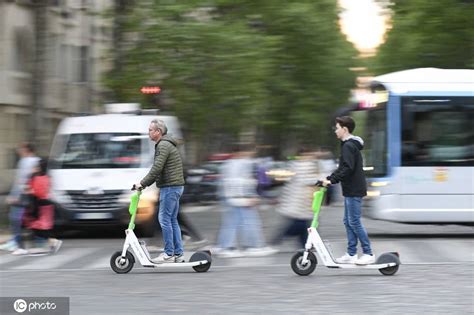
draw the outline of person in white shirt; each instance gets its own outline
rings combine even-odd
[[[261,220],[257,208],[258,201],[256,172],[256,164],[254,158],[255,151],[250,148],[243,148],[234,154],[233,158],[224,163],[222,167],[222,191],[224,203],[226,208],[223,214],[221,228],[219,233],[217,255],[224,257],[253,256],[262,256],[271,254],[276,252],[274,249],[266,247],[263,237]],[[243,252],[236,250],[236,239],[239,231],[242,241]]]

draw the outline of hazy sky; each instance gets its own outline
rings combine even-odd
[[[340,5],[345,10],[341,15],[341,23],[342,31],[346,34],[349,41],[353,42],[356,47],[361,51],[371,51],[382,43],[386,27],[386,17],[382,16],[380,6],[373,0],[339,0]]]

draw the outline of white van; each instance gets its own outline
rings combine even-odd
[[[162,116],[123,114],[105,114],[101,115],[65,118],[57,129],[50,156],[49,171],[52,181],[51,200],[56,204],[56,226],[62,229],[74,227],[113,225],[125,226],[129,221],[128,208],[132,185],[139,182],[148,172],[153,162],[154,144],[148,137],[148,127],[151,120],[162,119],[168,127],[168,134],[178,140],[183,155],[182,136],[178,120],[173,116]],[[158,197],[158,189],[153,184],[143,192],[138,208],[136,220],[138,231],[142,236],[153,236],[156,223],[156,205]]]

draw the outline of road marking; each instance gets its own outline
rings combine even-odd
[[[458,240],[454,241],[437,241],[433,246],[437,250],[443,255],[445,259],[449,257],[449,260],[458,261],[474,261],[474,244],[471,240],[465,241],[461,241]]]
[[[110,270],[110,260],[113,253],[109,256],[103,257],[97,259],[93,259],[96,261],[92,263],[84,265],[83,269],[94,269],[109,268]]]
[[[71,272],[93,272],[91,271],[100,272],[113,272],[109,267],[107,268],[88,269],[80,268],[71,268],[37,269],[22,269],[21,271],[22,273],[33,272],[62,272],[66,271]],[[244,265],[234,266],[236,265],[220,265],[216,266],[212,265],[209,271],[210,272],[215,269],[232,269],[237,270],[243,268],[263,268],[267,269],[271,267],[272,268],[290,268],[290,263],[283,264],[279,262],[278,264],[264,265],[260,266]],[[468,261],[470,262],[434,262],[412,263],[402,263],[402,266],[430,266],[428,265],[437,266],[435,265],[444,266],[469,265],[474,265],[474,262]],[[141,270],[139,271],[147,270],[151,272],[167,272],[165,271],[158,271],[158,269],[150,268],[145,268],[140,266],[135,268],[130,272],[132,275],[134,270]],[[17,269],[10,269],[8,270],[0,270],[0,274],[11,273],[17,273],[21,272]],[[331,269],[319,264],[318,268]],[[183,274],[188,271],[192,271],[192,267],[188,270],[183,270]],[[363,270],[361,269],[351,269],[354,270]],[[371,270],[369,269],[363,269],[366,270]]]
[[[18,270],[33,269],[38,270],[53,269],[57,268],[83,256],[87,255],[97,250],[97,248],[77,248],[73,249],[65,249],[53,255],[36,257],[31,257],[28,263],[17,266],[12,267],[12,269]]]
[[[17,260],[21,258],[21,256],[17,256],[9,254],[5,254],[0,256],[0,265],[6,264],[13,261]]]

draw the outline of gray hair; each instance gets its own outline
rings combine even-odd
[[[156,130],[160,130],[160,131],[162,135],[166,135],[168,130],[167,126],[166,125],[163,120],[153,119],[150,123],[154,125],[154,129]]]

